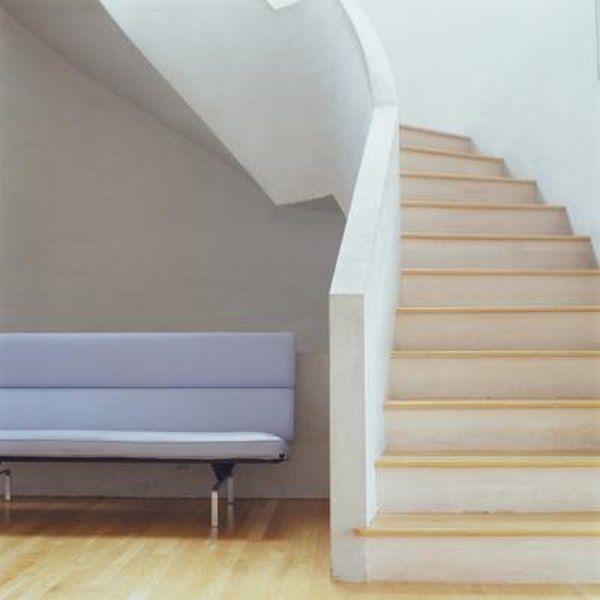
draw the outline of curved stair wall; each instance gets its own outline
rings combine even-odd
[[[371,116],[371,100],[368,77],[361,51],[351,23],[338,0],[304,0],[276,9],[263,0],[206,1],[201,3],[190,0],[101,0],[104,7],[131,41],[193,111],[197,113],[228,150],[278,206],[333,195],[344,211],[348,210]]]

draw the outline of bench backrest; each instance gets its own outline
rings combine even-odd
[[[295,371],[295,336],[290,333],[10,333],[0,334],[0,429],[104,429],[182,431],[258,431],[275,434],[289,440],[293,434]]]

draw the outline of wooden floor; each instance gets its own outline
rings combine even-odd
[[[218,539],[211,537],[208,522],[208,505],[207,501],[171,500],[15,499],[10,508],[0,506],[0,600],[75,599],[130,600],[226,599],[253,599],[314,600],[333,598],[437,599],[452,600],[479,598],[495,600],[600,598],[600,586],[526,586],[387,584],[354,585],[334,583],[329,578],[328,505],[322,501],[241,501],[236,505],[234,522],[227,523],[223,513],[223,526]]]

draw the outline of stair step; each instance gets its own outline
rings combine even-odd
[[[540,234],[565,235],[572,232],[565,206],[537,204],[507,204],[416,201],[403,201],[402,206],[402,226],[404,231],[439,233],[466,233],[477,232],[481,234]]]
[[[448,133],[420,127],[402,125],[400,128],[400,136],[401,144],[424,148],[450,151],[466,153],[472,152],[473,148],[471,140],[469,137],[452,133]]]
[[[354,534],[363,538],[366,547],[367,571],[370,579],[407,582],[532,583],[581,583],[598,581],[598,557],[600,553],[600,516],[594,512],[567,513],[563,512],[544,513],[480,514],[448,514],[380,513],[368,527],[357,528]],[[554,589],[545,588],[544,599],[554,595]],[[524,596],[528,595],[527,590],[520,589]]]
[[[590,236],[568,235],[563,235],[503,234],[459,233],[406,232],[402,235],[403,239],[442,241],[542,241],[561,242],[565,243],[574,242],[590,242]]]
[[[392,358],[462,358],[467,359],[484,357],[485,358],[535,358],[539,357],[546,358],[584,358],[589,357],[596,358],[600,358],[600,350],[495,350],[457,350],[452,349],[448,350],[392,350]]]
[[[575,350],[440,350],[414,351],[392,351],[390,394],[393,399],[417,397],[422,398],[480,398],[484,397],[513,398],[529,398],[567,397],[580,398],[600,396],[600,351],[590,350],[579,351]]]
[[[525,203],[534,203],[540,201],[536,182],[532,180],[516,179],[501,177],[439,173],[428,173],[416,172],[401,170],[403,200],[419,200],[460,202]]]
[[[478,350],[490,348],[501,350],[524,350],[534,347],[541,350],[551,350],[556,348],[589,350],[600,349],[600,306],[566,307],[405,307],[397,309],[394,344],[395,348],[401,350],[425,350],[429,349],[450,350]]]
[[[435,409],[450,410],[476,409],[489,410],[520,409],[538,409],[542,410],[555,409],[600,409],[600,398],[578,399],[563,398],[547,399],[527,399],[471,398],[466,399],[444,398],[423,399],[388,400],[383,407],[388,411],[403,410],[430,410]]]
[[[559,453],[551,452],[505,452],[499,453],[495,451],[484,452],[480,451],[466,453],[462,452],[446,451],[442,452],[423,452],[412,454],[386,454],[376,461],[377,468],[438,468],[442,469],[469,468],[477,469],[484,468],[561,468],[600,467],[600,453],[582,452]]]
[[[408,306],[489,306],[592,305],[600,305],[600,269],[430,269],[403,269],[402,274],[402,287],[403,303]]]
[[[600,399],[509,400],[501,399],[445,399],[421,400],[390,401],[385,404],[385,436],[387,450],[392,453],[404,452],[443,451],[449,448],[460,451],[482,451],[491,446],[500,451],[516,451],[523,448],[533,451],[551,451],[558,452],[579,450],[600,451]]]
[[[518,452],[498,451],[471,451],[453,452],[445,450],[434,452],[415,452],[404,454],[386,454],[377,461],[378,496],[380,509],[384,512],[486,512],[490,511],[531,512],[563,511],[567,512],[600,511],[600,455],[596,452],[534,452],[530,450]]]
[[[402,168],[410,171],[439,172],[462,174],[473,174],[499,176],[503,176],[505,172],[504,160],[502,158],[479,155],[471,153],[459,152],[406,145],[402,145],[400,149],[400,156]]]
[[[507,178],[503,159],[477,154],[469,137],[412,127],[400,127],[402,235],[401,305],[396,312],[388,401],[384,405],[385,452],[375,463],[378,516],[367,526],[353,530],[366,560],[369,580],[500,583],[529,582],[599,582],[600,529],[600,274],[589,236],[573,235],[565,206],[542,205],[535,180]]]
[[[556,236],[544,235],[532,236],[514,235],[448,234],[414,233],[403,233],[401,252],[403,264],[406,268],[500,268],[548,269],[565,268],[591,268],[595,266],[595,257],[590,239],[586,236]]]
[[[387,513],[379,514],[368,527],[355,529],[357,535],[369,537],[581,537],[600,537],[600,512],[569,513],[560,512],[556,513],[472,513],[464,514],[442,513]]]

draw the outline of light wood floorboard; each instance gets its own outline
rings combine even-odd
[[[211,537],[208,521],[208,502],[204,500],[17,499],[10,508],[0,505],[0,599],[5,600],[96,600],[166,600],[211,599],[310,600],[346,598],[448,600],[478,599],[495,600],[555,600],[600,598],[600,586],[556,586],[522,585],[514,586],[371,583],[351,584],[332,582],[329,575],[328,503],[316,500],[267,500],[241,501],[236,505],[234,521],[228,529],[224,506],[222,530],[218,538]]]

